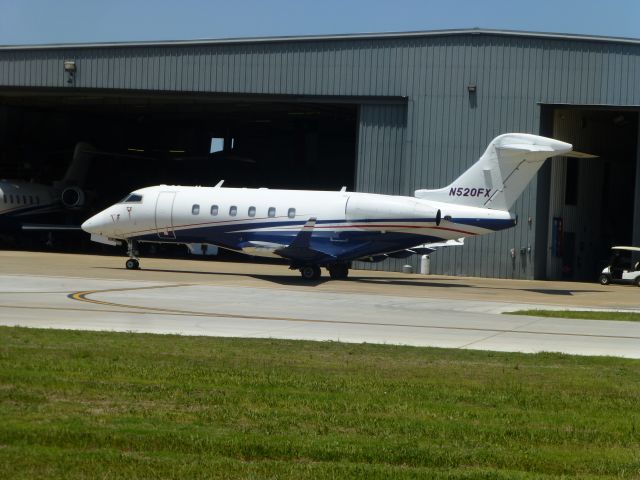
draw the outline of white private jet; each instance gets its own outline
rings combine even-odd
[[[20,180],[0,180],[0,231],[39,230],[78,230],[79,226],[56,224],[34,223],[30,222],[47,220],[52,213],[67,210],[76,210],[85,205],[85,193],[82,188],[89,166],[90,158],[94,150],[92,146],[83,142],[78,142],[75,147],[72,160],[63,179],[48,185]]]
[[[444,245],[448,242],[459,243],[455,239],[486,234],[516,225],[516,218],[508,211],[547,158],[555,156],[587,156],[572,151],[572,145],[558,140],[528,134],[508,133],[495,138],[478,161],[446,188],[431,190],[417,190],[414,197],[347,192],[345,188],[339,191],[319,191],[222,188],[222,181],[214,187],[194,187],[161,185],[139,189],[126,196],[123,200],[92,217],[82,224],[82,229],[91,234],[92,240],[115,245],[120,241],[128,242],[127,269],[139,269],[136,242],[207,244],[252,255],[288,259],[291,269],[299,269],[304,279],[319,279],[321,266],[327,268],[333,279],[346,279],[350,265],[353,260],[376,261],[390,256],[420,253],[420,249]]]

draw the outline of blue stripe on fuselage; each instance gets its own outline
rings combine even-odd
[[[190,228],[182,228],[174,231],[176,239],[159,238],[156,233],[135,237],[139,240],[179,243],[210,243],[233,250],[240,250],[245,247],[251,246],[251,242],[265,242],[289,246],[305,222],[300,220],[267,222],[257,219],[246,222],[196,225]],[[444,238],[437,236],[429,236],[407,232],[397,232],[389,231],[382,233],[378,230],[338,230],[315,228],[310,241],[310,247],[338,260],[345,261],[386,252],[408,248],[420,244],[440,241]],[[390,224],[407,223],[435,223],[435,219],[407,218],[409,219],[363,219],[355,221],[351,220],[326,220],[318,221],[319,224],[348,224],[381,223],[386,222]],[[503,220],[454,219],[456,223],[494,230],[500,230],[513,225],[511,220]],[[260,230],[287,226],[287,230]]]
[[[356,231],[340,232],[315,230],[310,240],[309,248],[322,252],[336,260],[347,261],[365,256],[412,247],[420,243],[438,241],[442,238],[409,233],[391,232],[383,234],[378,231]],[[228,226],[211,226],[176,231],[176,239],[162,239],[163,242],[184,243],[210,243],[233,250],[240,250],[245,247],[251,246],[253,242],[266,242],[285,246],[290,244],[299,232],[297,230],[283,231],[228,232]],[[153,234],[136,238],[143,241],[161,241],[157,235]]]

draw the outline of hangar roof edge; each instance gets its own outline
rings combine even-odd
[[[640,45],[640,39],[591,35],[554,33],[474,28],[467,29],[452,29],[424,31],[370,33],[294,36],[260,37],[210,39],[179,40],[107,42],[85,43],[51,44],[6,45],[0,45],[0,50],[27,50],[77,48],[137,47],[154,46],[197,46],[235,44],[275,43],[294,42],[356,40],[374,40],[462,35],[495,35],[513,37],[538,38],[566,40],[589,41]]]

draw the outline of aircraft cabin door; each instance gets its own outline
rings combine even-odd
[[[155,214],[155,220],[158,237],[161,239],[175,239],[175,233],[173,229],[172,213],[176,192],[160,192],[157,199]]]

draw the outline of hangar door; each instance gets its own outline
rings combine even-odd
[[[557,158],[548,164],[548,176],[542,186],[548,189],[549,209],[546,221],[546,251],[538,252],[546,257],[546,272],[537,278],[594,281],[610,257],[610,247],[614,245],[632,245],[639,237],[640,227],[636,220],[639,210],[638,184],[640,180],[638,141],[638,110],[595,107],[563,106],[559,107],[549,107],[545,113],[548,121],[547,130],[553,137],[573,144],[576,150],[596,154],[598,158],[591,159]]]
[[[175,234],[173,230],[172,211],[176,193],[174,192],[160,192],[157,199],[156,205],[155,218],[157,233],[159,238],[168,238],[175,239]]]
[[[405,135],[407,123],[407,104],[364,104],[360,106],[358,132],[358,152],[356,170],[356,191],[390,194],[407,194],[402,184],[402,177]]]

